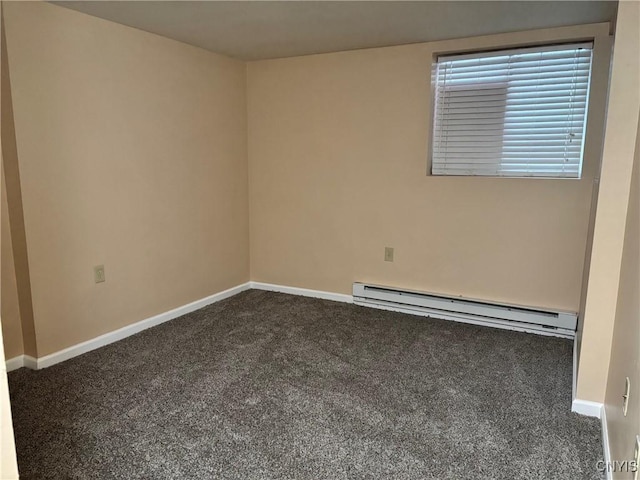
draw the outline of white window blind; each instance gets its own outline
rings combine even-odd
[[[524,177],[558,177],[579,178],[581,174],[592,52],[591,43],[518,49],[476,54],[442,56],[438,58],[435,73],[435,99],[432,162],[432,175],[474,175]]]

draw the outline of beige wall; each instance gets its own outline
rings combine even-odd
[[[593,236],[597,204],[597,199],[599,192],[599,172],[594,180],[591,199],[591,203],[585,251],[584,263],[581,286],[579,312],[577,329],[574,341],[575,363],[574,367],[577,371],[579,364],[579,354],[581,347],[581,343],[584,323],[583,319],[587,293],[588,281],[590,271],[591,257],[593,245]],[[574,388],[575,386],[575,378],[574,380]]]
[[[576,398],[604,403],[616,308],[626,221],[640,99],[640,2],[619,2],[611,75],[601,174],[585,305],[580,348],[580,362],[578,372]]]
[[[5,18],[16,136],[38,353],[40,357],[249,280],[245,73],[244,63],[154,35],[44,3],[6,3]],[[105,264],[106,283],[94,284],[93,265]]]
[[[9,394],[5,360],[7,353],[3,347],[6,337],[2,336],[4,332],[10,333],[12,339],[8,342],[11,347],[19,340],[20,346],[18,350],[22,350],[22,343],[21,332],[16,333],[13,325],[6,327],[4,321],[4,310],[0,315],[0,478],[7,480],[18,479],[18,471]],[[4,176],[0,173],[1,178],[0,187],[1,206],[0,213],[0,228],[2,235],[0,239],[0,246],[2,250],[0,257],[0,271],[4,274],[6,266],[5,243],[7,211],[6,206],[6,191]],[[4,22],[2,16],[2,6],[0,2],[0,36],[4,41]],[[4,70],[5,49],[0,50],[0,66]],[[0,92],[4,92],[5,76],[0,74]],[[0,134],[0,163],[3,162],[2,148],[3,144]],[[0,294],[2,305],[1,311],[5,309],[6,298]],[[4,102],[4,96],[0,94],[0,103]],[[19,320],[16,325],[20,327]]]
[[[13,110],[5,32],[3,28],[1,39],[1,68],[2,84],[0,108],[1,116],[2,158],[2,219],[0,227],[2,231],[2,247],[1,251],[3,264],[1,275],[0,295],[2,299],[3,330],[6,335],[5,340],[6,352],[9,358],[25,353],[37,357],[30,283],[22,202],[22,195],[13,117]],[[21,339],[17,338],[17,334],[21,334]]]
[[[608,70],[609,41],[607,25],[600,25],[527,32],[468,39],[255,62],[248,65],[251,261],[252,280],[349,294],[354,280],[530,305],[578,311],[592,188],[598,165]],[[596,43],[584,171],[582,180],[515,179],[458,177],[434,177],[426,174],[429,149],[427,139],[430,128],[430,61],[435,53],[587,38],[596,34]],[[395,247],[395,262],[383,262],[384,246]]]
[[[605,404],[612,460],[631,460],[633,456],[635,437],[640,434],[640,259],[640,124],[638,124],[633,172],[627,217],[614,331],[608,377]],[[631,383],[630,400],[626,418],[622,411],[622,398],[625,388],[625,377],[630,377]]]
[[[0,271],[0,317],[2,321],[2,335],[4,343],[4,351],[6,359],[11,359],[24,353],[22,328],[19,307],[15,269],[8,218],[8,209],[4,174],[0,173],[2,184],[0,219],[0,259],[2,267]]]

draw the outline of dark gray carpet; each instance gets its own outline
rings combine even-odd
[[[599,421],[570,413],[572,361],[572,346],[569,341],[442,321],[314,299],[257,291],[249,291],[119,342],[42,371],[19,370],[9,375],[21,478],[28,479],[433,479],[597,479],[596,461],[602,457]]]

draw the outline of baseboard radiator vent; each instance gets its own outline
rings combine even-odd
[[[555,311],[526,306],[492,303],[487,301],[429,293],[361,283],[353,283],[353,299],[355,304],[461,322],[560,337],[574,338],[577,324],[577,314],[573,312]]]

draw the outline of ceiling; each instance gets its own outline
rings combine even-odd
[[[618,2],[606,1],[381,1],[201,1],[57,1],[53,3],[95,16],[157,34],[243,60],[267,59],[375,47],[405,44],[540,28],[609,21],[614,19]]]

